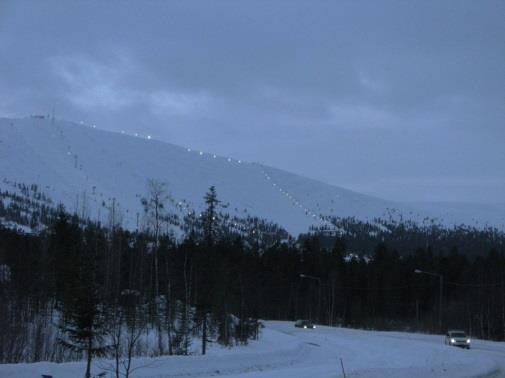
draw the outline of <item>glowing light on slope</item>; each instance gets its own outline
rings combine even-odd
[[[336,227],[331,223],[329,222],[323,217],[310,210],[309,208],[305,206],[286,190],[282,188],[282,187],[272,180],[271,176],[261,168],[261,171],[267,181],[269,181],[272,185],[274,187],[281,193],[288,198],[293,206],[297,206],[302,209],[303,209],[306,216],[314,218],[319,220],[322,224],[326,224],[332,227]]]

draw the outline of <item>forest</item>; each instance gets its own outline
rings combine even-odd
[[[345,232],[333,234],[318,228],[296,238],[289,236],[279,227],[251,218],[242,221],[243,228],[232,227],[228,216],[222,211],[216,189],[212,187],[204,196],[206,208],[200,217],[189,216],[184,219],[186,234],[177,237],[165,226],[171,219],[166,210],[166,199],[163,184],[152,182],[143,201],[145,223],[140,230],[123,229],[114,207],[109,208],[109,221],[103,224],[69,213],[62,207],[44,212],[45,227],[36,232],[23,232],[0,225],[0,362],[66,361],[107,356],[117,362],[112,368],[117,376],[130,374],[131,357],[138,356],[205,354],[209,344],[231,347],[261,336],[261,319],[293,320],[309,319],[319,324],[369,329],[443,333],[448,329],[464,329],[474,337],[505,341],[505,271],[504,234],[496,229],[448,228],[387,222],[377,225],[351,220],[332,220]],[[14,213],[18,205],[12,202],[0,204],[1,214]],[[36,223],[30,217],[39,215],[24,212],[25,222]]]

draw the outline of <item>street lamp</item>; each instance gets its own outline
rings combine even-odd
[[[319,277],[303,274],[299,274],[299,277],[303,279],[303,278],[308,279],[316,280],[318,283],[318,313],[317,317],[318,319],[318,323],[321,323],[320,315],[321,303],[321,281]]]
[[[439,323],[439,331],[442,332],[442,316],[443,296],[443,277],[441,274],[423,271],[419,269],[415,269],[413,273],[420,274],[424,274],[437,277],[439,278],[439,285],[440,283],[439,292],[439,313],[438,317]]]

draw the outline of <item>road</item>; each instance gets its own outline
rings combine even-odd
[[[476,340],[469,351],[444,345],[444,336],[391,332],[365,331],[341,328],[319,327],[313,330],[295,328],[291,322],[266,322],[267,327],[280,333],[291,336],[301,342],[308,348],[301,359],[290,365],[271,370],[253,372],[236,376],[252,378],[267,377],[297,377],[301,378],[328,377],[343,377],[345,370],[346,377],[505,377],[505,343],[499,343]]]
[[[394,378],[407,377],[412,378],[505,377],[505,343],[473,340],[471,350],[464,350],[444,345],[444,336],[396,332],[382,332],[318,326],[315,330],[295,328],[293,322],[267,321],[259,340],[250,342],[248,346],[239,346],[232,348],[222,348],[212,343],[206,356],[196,354],[191,356],[167,356],[155,358],[134,358],[133,365],[136,369],[131,378],[187,378],[223,376],[229,378],[335,378],[345,376],[349,378]],[[51,375],[55,378],[75,378],[83,375],[85,362],[58,363],[49,362],[10,364],[0,364],[0,378],[28,378],[39,377],[43,374]],[[93,373],[107,372],[107,377],[111,376],[112,360],[94,360]],[[198,341],[194,339],[194,347],[197,352]]]

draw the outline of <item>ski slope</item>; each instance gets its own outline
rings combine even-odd
[[[70,211],[102,221],[107,220],[107,208],[114,202],[120,205],[124,227],[135,228],[142,210],[140,200],[147,195],[146,180],[153,179],[166,183],[172,198],[169,211],[180,215],[203,210],[203,196],[211,185],[215,185],[219,197],[227,207],[225,211],[241,217],[255,216],[277,223],[294,235],[307,231],[311,225],[320,226],[325,224],[324,216],[353,217],[363,220],[371,220],[376,217],[388,217],[392,209],[404,219],[422,220],[426,217],[436,217],[441,211],[420,209],[364,195],[259,164],[245,162],[232,157],[220,156],[203,151],[197,151],[154,140],[149,136],[131,135],[102,131],[96,127],[47,118],[0,119],[0,189],[12,191],[13,183],[35,184],[56,203],[62,203]],[[468,216],[461,217],[445,214],[446,219],[454,223],[505,224],[505,213],[492,208],[487,208],[481,213],[473,212]]]
[[[213,346],[206,356],[182,356],[135,359],[134,365],[137,369],[132,376],[139,378],[211,377],[216,376],[258,378],[319,378],[342,377],[342,362],[347,377],[505,377],[505,343],[500,343],[474,340],[472,349],[464,350],[444,345],[442,336],[389,332],[379,332],[323,327],[312,330],[295,329],[292,322],[266,322],[260,340],[251,342],[250,346],[242,346],[229,349]],[[55,378],[73,378],[83,375],[85,362],[65,363],[61,364],[42,362],[30,364],[10,364],[0,365],[0,378],[14,377],[23,378],[39,377],[43,374],[51,375]],[[109,377],[112,361],[100,360],[93,364],[93,373],[107,372]]]

